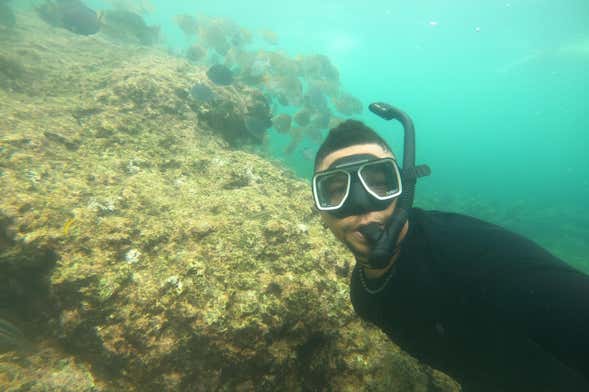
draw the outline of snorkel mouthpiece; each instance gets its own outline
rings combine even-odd
[[[372,249],[367,260],[362,263],[368,268],[375,269],[381,269],[386,267],[399,248],[399,244],[397,244],[398,236],[408,216],[407,211],[403,209],[395,210],[394,214],[390,217],[384,229],[377,223],[372,223],[358,229],[371,245]]]
[[[384,232],[380,227],[379,223],[372,223],[358,229],[372,246],[375,244],[381,239]]]

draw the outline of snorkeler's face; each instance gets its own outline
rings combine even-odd
[[[384,223],[388,220],[394,211],[397,202],[396,198],[387,208],[380,210],[364,212],[358,215],[350,215],[343,217],[337,217],[325,211],[320,211],[321,218],[338,239],[344,243],[354,254],[357,258],[361,260],[367,257],[370,251],[370,246],[363,234],[358,229],[363,226],[373,223],[378,223],[384,227]],[[377,159],[381,158],[394,157],[392,153],[383,149],[379,144],[361,144],[347,147],[333,152],[326,156],[317,168],[317,172],[326,170],[336,161],[342,158],[352,155],[367,154],[372,155]]]

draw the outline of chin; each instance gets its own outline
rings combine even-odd
[[[351,241],[350,241],[346,244],[348,248],[357,258],[367,259],[370,249],[364,244],[357,244]]]

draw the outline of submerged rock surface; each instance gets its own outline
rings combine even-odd
[[[14,390],[49,390],[60,384],[66,390],[204,391],[217,390],[456,391],[458,386],[443,374],[423,366],[399,350],[378,330],[361,322],[352,311],[347,289],[353,259],[326,231],[313,211],[307,183],[291,175],[289,171],[250,153],[228,149],[230,133],[224,133],[202,119],[212,106],[195,107],[189,92],[195,81],[206,81],[206,70],[152,49],[108,44],[104,39],[91,41],[50,29],[33,15],[23,15],[18,39],[0,43],[0,59],[12,59],[18,72],[0,84],[0,188],[4,190],[0,204],[3,245],[12,250],[0,261],[0,276],[11,266],[15,283],[8,287],[9,298],[23,294],[27,299],[19,312],[13,300],[6,306],[35,348],[29,354],[0,353],[0,383]],[[265,109],[254,105],[256,91],[222,88],[219,99],[237,106],[236,115],[266,116]],[[40,283],[31,289],[19,273],[32,265],[27,278]],[[44,260],[38,254],[50,254],[52,258]]]

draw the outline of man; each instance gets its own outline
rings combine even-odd
[[[405,184],[411,182],[411,170],[399,169],[392,151],[384,140],[361,122],[349,120],[331,130],[317,153],[313,181],[313,197],[323,220],[337,238],[347,246],[357,260],[351,279],[351,299],[357,315],[381,328],[398,345],[419,360],[447,373],[461,383],[464,391],[589,391],[589,277],[569,266],[533,242],[500,227],[465,215],[413,208],[401,201]]]

